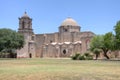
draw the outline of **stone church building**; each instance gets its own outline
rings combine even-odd
[[[93,32],[89,31],[81,32],[81,28],[75,20],[71,18],[70,17],[65,19],[61,24],[58,29],[59,29],[59,31],[54,33],[39,34],[35,34],[33,31],[32,26],[32,19],[28,16],[26,12],[25,12],[23,16],[20,18],[19,19],[19,25],[18,32],[24,35],[25,39],[25,44],[23,48],[19,50],[17,50],[17,57],[22,58],[22,57],[26,58],[43,57],[69,57],[74,54],[77,53],[85,53],[88,49],[89,51],[89,45],[91,40],[95,34]]]

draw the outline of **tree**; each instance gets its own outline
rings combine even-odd
[[[105,34],[103,38],[103,42],[101,43],[103,43],[101,48],[103,51],[104,55],[108,60],[109,58],[107,54],[107,53],[109,50],[113,51],[114,49],[114,42],[115,38],[113,34],[111,33],[113,32],[109,32]]]
[[[109,55],[108,57],[107,52],[110,50],[114,50],[114,34],[113,36],[112,32],[109,32],[104,35],[98,35],[93,38],[90,45],[90,50],[94,53],[97,51],[94,49],[101,49],[103,52],[104,56],[108,59],[109,59]],[[99,54],[99,52],[96,53]],[[96,56],[97,56],[97,55],[96,54]]]
[[[96,56],[96,60],[97,60],[99,55],[100,55],[101,49],[95,48],[93,51],[93,52]]]
[[[11,58],[12,56],[13,58],[13,53],[15,53],[15,50],[18,49],[22,48],[24,44],[24,36],[18,33],[17,32],[10,29],[7,29],[3,28],[5,29],[0,29],[0,52],[3,53],[9,53]]]
[[[120,50],[120,21],[118,21],[114,27],[115,35],[115,50]]]
[[[92,51],[95,55],[97,60],[98,58],[98,57],[101,51],[101,45],[103,40],[103,36],[101,35],[97,35],[94,37],[93,38],[90,44],[90,51]]]

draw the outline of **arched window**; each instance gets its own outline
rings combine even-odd
[[[66,50],[64,48],[63,53],[64,54],[66,54]]]
[[[54,41],[50,40],[50,44],[51,43]]]
[[[28,23],[28,28],[30,28],[30,20]]]
[[[32,35],[31,40],[34,40],[34,36],[33,37]]]
[[[65,27],[64,30],[64,32],[67,32],[68,31]]]
[[[23,20],[22,25],[22,29],[26,28],[25,27],[25,22]]]

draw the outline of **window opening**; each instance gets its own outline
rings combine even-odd
[[[63,53],[66,54],[66,50],[64,48]]]
[[[63,30],[66,32],[69,30],[65,29]]]

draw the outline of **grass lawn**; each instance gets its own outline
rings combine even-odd
[[[112,61],[98,60],[92,61],[94,60],[86,61],[74,61],[70,59],[0,59],[0,80],[120,80],[120,61]]]

